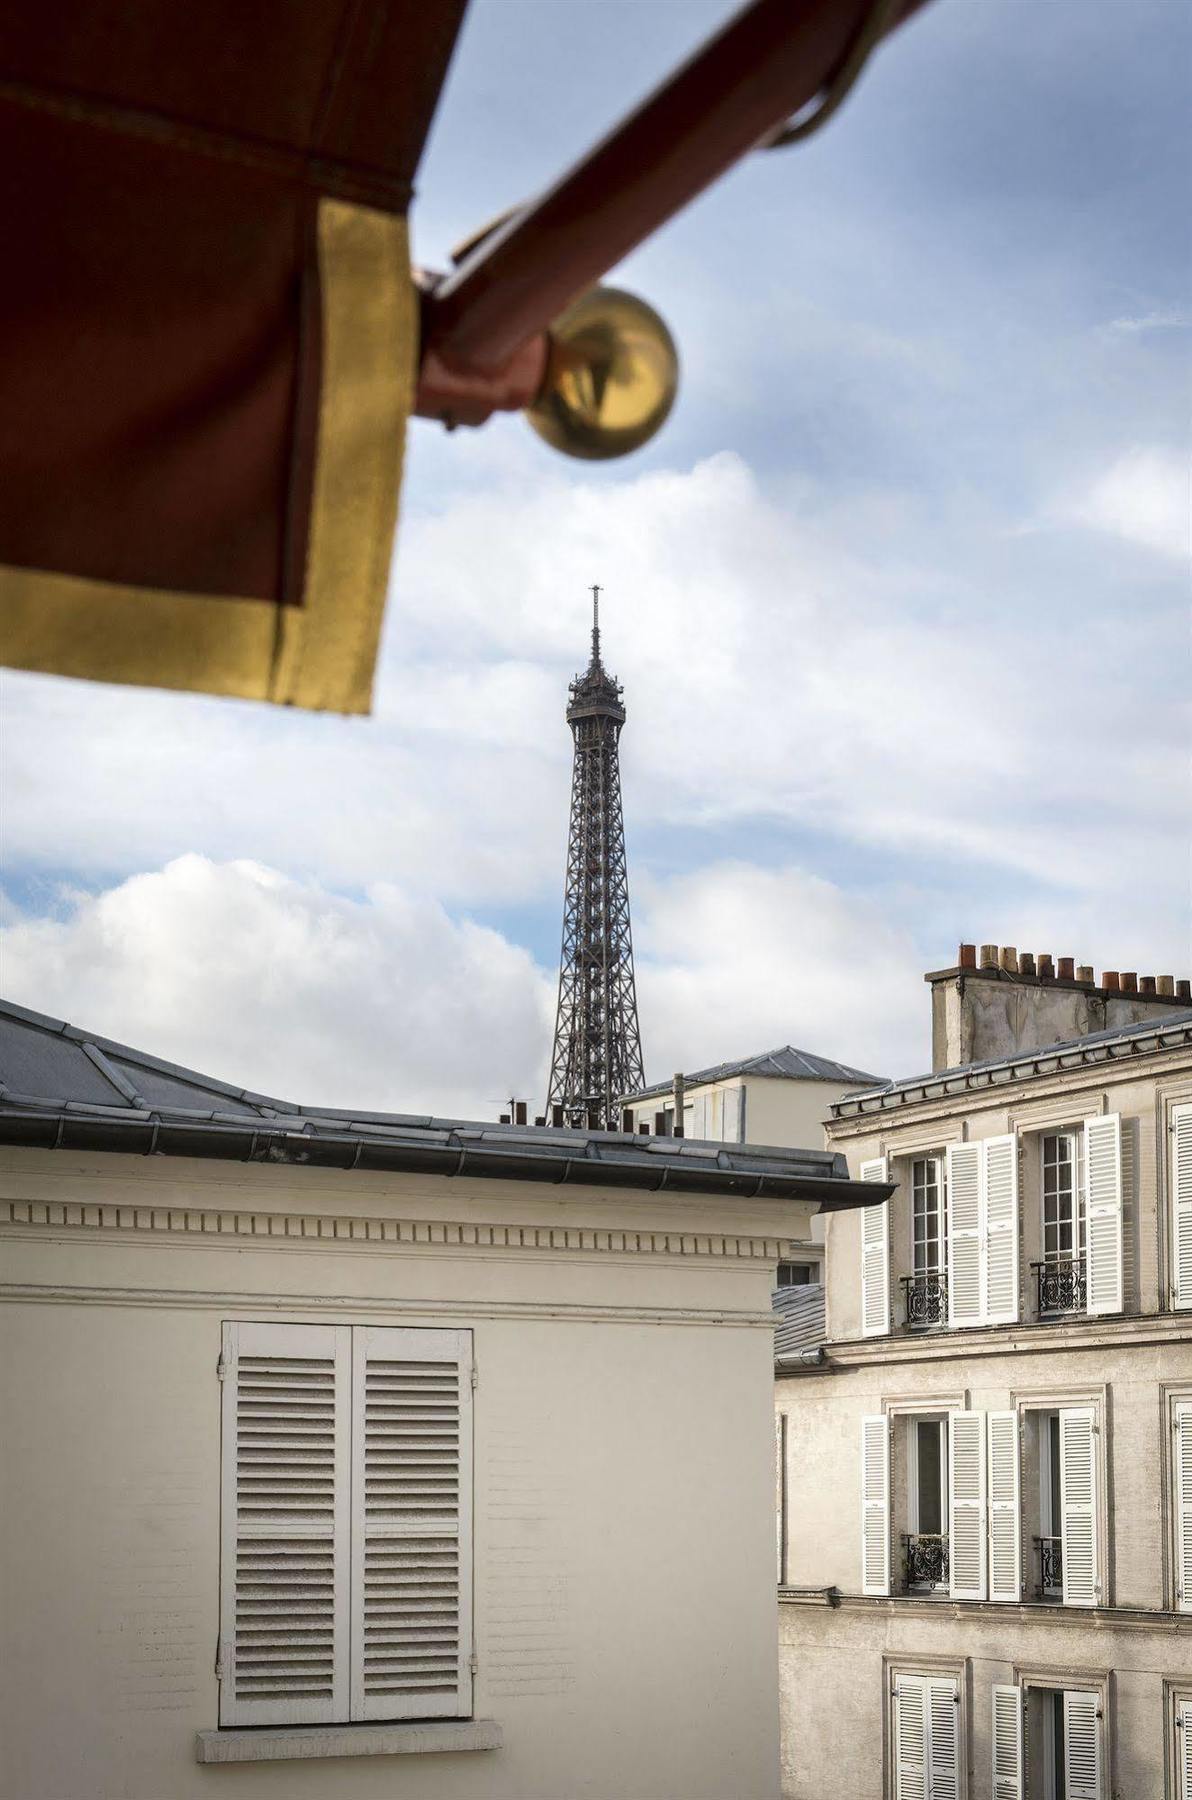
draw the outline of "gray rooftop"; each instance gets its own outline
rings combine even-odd
[[[820,1150],[725,1144],[607,1132],[510,1126],[410,1115],[296,1105],[219,1081],[16,1005],[0,1000],[0,1142],[34,1147],[211,1157],[329,1167],[396,1170],[647,1189],[662,1188],[816,1200],[824,1211],[873,1203],[875,1188],[850,1181],[842,1154]]]
[[[927,1074],[876,1084],[867,1090],[842,1097],[829,1108],[837,1119],[905,1105],[918,1100],[934,1100],[1039,1074],[1155,1053],[1192,1044],[1192,1008],[1184,1010],[1040,1047]]]
[[[684,1076],[685,1085],[692,1087],[716,1082],[741,1075],[852,1084],[857,1086],[873,1087],[883,1082],[883,1078],[785,1044],[779,1048],[748,1057],[715,1065]],[[625,1098],[629,1100],[643,1099],[670,1091],[672,1083],[668,1081],[647,1088]]]

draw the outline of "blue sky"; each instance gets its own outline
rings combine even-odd
[[[879,52],[844,111],[802,148],[753,156],[616,272],[664,312],[683,354],[683,395],[665,432],[639,456],[606,466],[566,464],[512,418],[469,436],[414,423],[376,713],[370,722],[301,717],[234,702],[122,692],[34,677],[4,678],[7,908],[4,985],[12,997],[222,1074],[300,1098],[485,1112],[512,1089],[537,1094],[548,1049],[569,775],[565,682],[585,655],[587,583],[604,583],[607,657],[626,685],[625,794],[647,1070],[654,1074],[791,1041],[864,1067],[905,1074],[926,1061],[925,969],[946,964],[963,936],[1154,973],[1192,969],[1188,924],[1188,411],[1192,302],[1187,211],[1192,14],[1179,2],[936,0]],[[539,187],[724,15],[702,0],[474,0],[423,168],[413,220],[417,255],[433,266],[477,223]]]

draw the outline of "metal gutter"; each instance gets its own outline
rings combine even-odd
[[[847,1179],[724,1167],[703,1159],[672,1156],[660,1165],[660,1157],[586,1155],[574,1145],[546,1143],[531,1152],[523,1140],[507,1148],[497,1139],[468,1145],[454,1132],[437,1132],[426,1143],[360,1132],[298,1130],[265,1121],[179,1120],[123,1109],[38,1111],[0,1108],[0,1145],[132,1155],[161,1155],[318,1168],[395,1172],[576,1184],[655,1191],[702,1192],[753,1198],[797,1199],[817,1202],[822,1211],[846,1210],[875,1204],[893,1193],[893,1185],[855,1182]]]

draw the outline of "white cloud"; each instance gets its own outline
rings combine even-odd
[[[66,896],[59,917],[15,920],[2,933],[6,997],[221,1079],[303,1103],[495,1118],[502,1094],[526,1092],[538,1076],[552,995],[529,955],[490,929],[450,918],[439,905],[379,882],[357,901],[251,862],[220,864],[189,854],[94,896]]]
[[[1189,459],[1160,449],[1137,447],[1121,455],[1072,505],[1072,514],[1079,522],[1116,535],[1188,566],[1192,545],[1192,492]]]

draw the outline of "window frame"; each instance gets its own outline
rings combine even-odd
[[[947,1161],[946,1152],[941,1150],[916,1153],[908,1158],[908,1186],[910,1199],[911,1273],[917,1280],[947,1273],[947,1230],[948,1222]],[[924,1220],[923,1247],[934,1240],[937,1259],[932,1267],[924,1254],[922,1267],[919,1261],[920,1238],[916,1229],[921,1215]],[[934,1181],[920,1180],[917,1173],[920,1166],[934,1165]],[[934,1203],[929,1206],[925,1200],[928,1188],[934,1188]],[[918,1205],[921,1192],[925,1198],[923,1208]],[[934,1233],[928,1228],[934,1217]]]
[[[1084,1142],[1084,1123],[1059,1129],[1051,1128],[1039,1133],[1040,1255],[1045,1264],[1056,1266],[1066,1261],[1079,1260],[1087,1264],[1088,1210]],[[1059,1170],[1059,1160],[1049,1163],[1048,1146],[1066,1144],[1069,1150],[1068,1165],[1071,1172],[1070,1193],[1065,1197],[1071,1206],[1071,1217],[1067,1224],[1073,1244],[1066,1252],[1058,1242],[1064,1229],[1058,1189],[1052,1196],[1047,1193],[1049,1169]],[[1047,1216],[1049,1199],[1056,1200],[1056,1220],[1050,1221]],[[1054,1229],[1057,1240],[1054,1250],[1048,1248],[1048,1231]]]
[[[1099,1800],[1109,1800],[1112,1793],[1111,1772],[1114,1766],[1113,1719],[1113,1671],[1047,1667],[1014,1663],[1013,1668],[1013,1683],[1024,1691],[1024,1726],[1027,1716],[1025,1711],[1028,1695],[1033,1692],[1075,1692],[1096,1694],[1097,1699],[1097,1713],[1100,1729]]]
[[[1111,1607],[1115,1603],[1112,1582],[1113,1559],[1110,1554],[1109,1483],[1109,1410],[1107,1385],[1070,1389],[1015,1390],[1011,1392],[1008,1409],[1018,1413],[1020,1431],[1030,1415],[1082,1408],[1092,1409],[1094,1417],[1094,1462],[1096,1489],[1094,1524],[1096,1536],[1098,1593],[1093,1606],[1071,1605],[1064,1610],[1078,1617],[1083,1613]],[[1022,1551],[1025,1572],[1028,1554],[1034,1558],[1033,1534],[1025,1528],[1030,1520],[1023,1520]],[[1062,1601],[1049,1601],[1045,1604],[1062,1605]]]
[[[883,1779],[883,1800],[897,1800],[897,1729],[894,1687],[899,1674],[955,1681],[958,1695],[957,1766],[957,1800],[968,1800],[972,1695],[971,1660],[966,1656],[936,1656],[901,1651],[882,1653]]]

